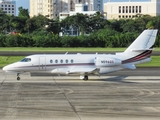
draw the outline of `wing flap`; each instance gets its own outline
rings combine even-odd
[[[92,68],[77,68],[79,67],[71,69],[70,69],[67,74],[72,74],[76,73],[83,74],[95,74],[99,73],[99,69],[95,68],[96,67]]]
[[[124,64],[123,67],[129,69],[136,69],[135,65],[133,64]]]
[[[55,69],[51,71],[51,73],[60,74],[99,74],[99,69],[98,69],[94,67],[75,67],[71,68],[65,68]]]
[[[153,51],[152,50],[154,49],[133,49],[130,51],[135,52],[139,52],[149,50]]]

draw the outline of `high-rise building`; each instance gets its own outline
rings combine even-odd
[[[133,18],[136,14],[137,16],[141,14],[145,15],[147,14],[152,16],[156,16],[160,15],[160,0],[140,0],[137,2],[136,2],[133,0],[128,0],[128,2],[113,2],[110,0],[108,1],[110,2],[105,3],[104,6],[104,12],[107,13],[106,16],[107,19],[114,19],[129,18]]]
[[[64,12],[76,11],[75,10],[75,5],[78,4],[83,4],[84,6],[84,11],[102,11],[103,5],[102,1],[104,0],[30,0],[30,17],[34,17],[32,16],[40,14],[47,16],[51,19],[56,19],[59,15],[59,13]]]
[[[93,4],[94,6],[93,10],[94,8],[94,11],[98,11],[102,12],[103,10],[103,0],[94,0]]]
[[[45,16],[48,16],[48,18],[54,18],[54,1],[56,0],[30,0],[30,17],[37,16],[39,14],[41,14]]]
[[[30,17],[37,16],[39,14],[41,14],[45,16],[49,16],[47,17],[51,19],[56,19],[58,16],[60,12],[65,11],[69,11],[69,9],[68,4],[70,0],[30,0]]]
[[[93,5],[93,1],[95,0],[55,0],[56,2],[57,7],[56,5],[57,11],[63,12],[68,11],[66,12],[75,11],[75,4],[86,4],[88,6],[88,10],[91,11],[93,11],[94,6]]]
[[[0,0],[0,9],[7,13],[8,14],[16,16],[16,2],[11,0]]]
[[[67,12],[71,9],[69,9],[69,5],[68,5],[70,1],[71,0],[54,0],[54,18],[57,18],[58,17],[60,12]]]

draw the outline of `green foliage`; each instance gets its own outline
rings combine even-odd
[[[29,13],[28,9],[24,9],[23,7],[20,7],[18,8],[19,12],[18,16],[22,18],[28,19],[29,17]]]
[[[134,18],[130,19],[111,20],[109,21],[104,19],[104,16],[99,12],[92,15],[86,15],[78,13],[76,15],[70,16],[61,21],[57,20],[48,19],[48,17],[40,14],[31,18],[29,17],[29,13],[27,9],[20,7],[18,16],[11,16],[6,14],[0,9],[0,47],[125,47],[129,46],[138,35],[145,29],[160,29],[160,16],[154,17],[147,15],[138,15]],[[59,32],[64,30],[62,28],[68,29],[66,28],[72,27],[79,30],[80,36],[67,36],[59,37]],[[156,47],[160,47],[160,40],[159,42],[160,36],[158,32],[155,44]],[[12,35],[7,33],[13,32],[11,31],[16,31],[22,34]],[[89,33],[89,36],[86,36],[85,33]]]
[[[5,43],[4,45],[6,38],[6,36],[2,34],[0,34],[0,47],[5,47]]]

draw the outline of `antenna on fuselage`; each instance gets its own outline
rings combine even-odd
[[[67,52],[64,54],[67,55],[69,53]]]

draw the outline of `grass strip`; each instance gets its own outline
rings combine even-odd
[[[70,48],[56,47],[50,48],[46,47],[48,48],[38,47],[0,47],[0,52],[3,51],[13,51],[11,52],[16,51],[20,52],[25,51],[48,51],[59,52],[57,51],[66,52],[72,51],[76,52],[83,51],[83,52],[87,51],[85,52],[91,51],[95,52],[108,51],[112,51],[117,52],[115,51],[119,52],[117,51],[123,51],[127,48],[99,48],[101,47],[93,48],[85,48],[81,47],[77,48],[76,47],[74,48]],[[154,51],[160,51],[160,48],[154,48]]]

